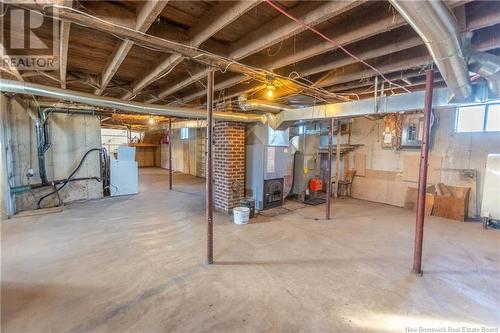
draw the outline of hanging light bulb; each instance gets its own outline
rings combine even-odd
[[[148,122],[150,125],[154,125],[156,122],[153,116],[150,116]]]
[[[274,97],[273,96],[273,90],[275,89],[270,89],[270,87],[268,87],[267,90],[267,96],[270,98]]]
[[[274,94],[275,87],[273,83],[273,78],[270,76],[268,76],[267,79],[267,83],[266,87],[267,91],[267,96],[268,98],[272,98]]]

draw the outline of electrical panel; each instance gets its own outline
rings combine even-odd
[[[401,148],[418,148],[421,146],[423,137],[423,126],[424,118],[423,114],[408,114],[404,115],[403,119],[401,141]]]

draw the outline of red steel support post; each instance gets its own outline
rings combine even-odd
[[[213,139],[213,109],[214,87],[214,71],[210,70],[208,74],[207,81],[207,143],[206,166],[206,209],[207,231],[207,260],[208,264],[213,264],[213,180],[212,182],[213,174],[212,147]]]
[[[340,168],[341,148],[342,135],[341,130],[341,120],[338,120],[337,124],[337,128],[336,157],[336,164],[335,185],[335,190],[334,195],[337,199],[339,192],[340,172]]]
[[[331,118],[329,130],[328,147],[327,171],[326,182],[326,217],[325,217],[327,220],[330,219],[330,214],[331,192],[331,167],[333,152],[333,136],[334,118]]]
[[[426,191],[428,163],[429,140],[430,128],[430,123],[432,108],[432,103],[434,79],[434,72],[432,69],[426,71],[425,99],[424,112],[423,135],[421,149],[418,190],[416,219],[415,238],[414,250],[413,273],[422,274],[421,266],[422,258],[423,238],[425,211]]]
[[[169,190],[172,190],[173,183],[173,179],[172,160],[172,120],[173,119],[169,118],[168,131],[168,144],[169,158],[168,162],[169,176]]]

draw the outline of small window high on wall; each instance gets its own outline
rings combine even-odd
[[[456,115],[456,124],[455,128],[456,132],[483,132],[500,131],[500,104],[492,104],[490,105],[481,105],[465,106],[457,108]]]
[[[180,131],[180,138],[181,140],[185,140],[189,139],[189,128],[181,128]]]

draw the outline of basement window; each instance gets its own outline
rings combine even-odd
[[[180,138],[181,140],[185,140],[189,139],[189,128],[181,128],[180,131]]]
[[[500,104],[496,104],[494,105],[490,105],[487,109],[486,131],[500,131]]]
[[[457,108],[456,117],[456,122],[455,131],[464,133],[469,132],[485,132],[500,131],[500,104],[493,104],[489,105],[481,105],[465,106]]]

